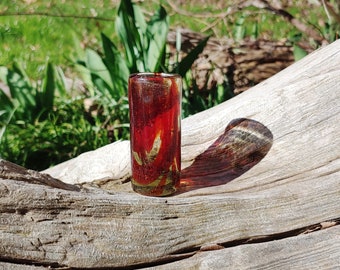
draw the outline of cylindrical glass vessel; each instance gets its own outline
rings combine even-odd
[[[166,196],[175,192],[179,184],[181,164],[181,109],[182,87],[182,77],[176,74],[154,73],[136,73],[129,76],[129,87],[130,129],[132,180],[132,184],[133,190],[141,194],[151,196]]]

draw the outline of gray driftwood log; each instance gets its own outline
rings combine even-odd
[[[184,185],[182,192],[174,196],[163,198],[146,197],[133,193],[130,187],[129,142],[119,142],[80,156],[46,171],[54,178],[53,187],[47,186],[29,174],[10,176],[3,167],[0,174],[0,269],[41,269],[48,267],[67,269],[85,268],[108,269],[120,268],[191,269],[339,269],[340,263],[340,40],[313,53],[257,86],[216,107],[183,120],[182,158],[184,171],[188,172],[195,163],[199,165],[200,158],[224,132],[227,125],[235,119],[244,118],[258,121],[272,133],[272,143],[260,161],[216,186],[202,186],[186,190]],[[58,185],[56,178],[81,189],[69,190],[70,186]]]

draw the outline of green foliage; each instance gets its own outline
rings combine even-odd
[[[109,143],[108,131],[101,128],[99,124],[92,125],[83,112],[83,104],[81,99],[72,99],[69,101],[63,100],[55,104],[56,109],[49,113],[45,121],[37,121],[33,123],[21,121],[9,124],[0,144],[0,156],[5,159],[16,163],[31,169],[41,170],[62,162],[78,155],[86,151],[92,150]]]
[[[216,87],[210,90],[206,91],[199,90],[197,85],[196,85],[194,80],[192,80],[190,72],[183,78],[184,85],[189,85],[193,83],[191,87],[184,90],[182,100],[182,111],[183,117],[189,116],[205,110],[215,106],[227,100],[234,96],[234,95],[228,83],[227,79],[225,79],[224,83],[216,86]]]
[[[129,134],[128,128],[129,123],[127,91],[128,85],[128,78],[131,73],[146,71],[157,71],[164,65],[165,57],[165,52],[166,36],[169,28],[167,15],[163,7],[160,7],[147,23],[141,9],[130,1],[121,1],[116,22],[116,30],[124,49],[124,54],[119,51],[117,47],[105,34],[101,33],[103,53],[103,57],[93,49],[86,49],[86,59],[77,63],[81,65],[80,71],[90,91],[90,95],[102,111],[98,118],[105,122],[107,126],[113,125],[114,129],[115,139],[122,138],[128,138]]]
[[[332,42],[339,38],[340,34],[340,1],[335,0],[331,1],[323,1],[323,4],[324,10],[327,16],[327,22],[326,20],[325,25],[322,29],[323,34],[327,39],[328,41]]]
[[[46,72],[43,83],[33,85],[23,69],[17,64],[13,65],[13,69],[9,69],[5,67],[0,67],[0,79],[6,83],[10,92],[8,97],[4,91],[0,91],[0,107],[3,108],[0,118],[0,123],[2,124],[19,121],[23,121],[33,123],[38,120],[45,120],[48,114],[53,108],[54,98],[56,94],[63,95],[65,91],[64,83],[62,79],[62,73],[56,69],[49,63],[47,65]]]
[[[0,5],[0,64],[9,66],[17,59],[21,59],[26,65],[25,70],[29,76],[35,80],[42,76],[41,72],[47,60],[63,68],[68,77],[73,77],[75,73],[71,66],[73,59],[82,57],[80,53],[83,47],[100,48],[101,32],[106,33],[116,44],[118,37],[112,30],[116,17],[119,1],[103,0],[59,1],[33,1],[1,0]],[[170,1],[133,1],[142,6],[145,17],[157,9],[160,2],[169,13],[170,23],[173,28],[182,27],[206,34],[213,34],[219,38],[224,37],[233,38],[237,19],[241,16],[245,17],[244,25],[246,37],[269,38],[273,40],[281,40],[299,32],[292,24],[288,23],[281,17],[267,10],[251,7],[243,8],[237,12],[231,12],[238,9],[239,3],[234,1],[218,1],[204,2],[196,0],[183,2],[180,7],[183,12],[176,12]],[[331,42],[339,37],[339,0],[329,0],[321,2],[330,4],[326,7],[320,5],[321,1],[285,1],[283,4],[284,8],[298,19],[318,30]],[[304,34],[302,42],[310,41],[310,37]],[[226,17],[221,17],[224,13]]]
[[[12,69],[0,67],[0,79],[8,85],[10,90],[9,96],[0,90],[0,103],[1,107],[0,116],[0,153],[1,157],[30,168],[40,170],[73,157],[85,151],[93,150],[114,140],[129,138],[129,124],[127,91],[129,75],[134,72],[150,71],[177,72],[184,77],[188,72],[192,64],[202,51],[208,39],[204,40],[180,62],[171,67],[167,66],[166,51],[166,40],[169,27],[169,19],[162,5],[147,22],[139,7],[129,1],[122,1],[118,11],[116,27],[118,36],[120,37],[124,53],[104,34],[101,34],[102,44],[102,53],[88,48],[85,52],[85,59],[77,65],[88,88],[91,101],[95,111],[84,112],[83,97],[72,99],[66,92],[62,72],[51,64],[47,64],[45,74],[41,82],[34,82],[25,74],[24,69],[15,64]],[[193,111],[207,107],[197,107]]]
[[[206,45],[207,41],[208,41],[209,37],[207,37],[199,42],[197,46],[190,51],[183,59],[181,62],[175,64],[175,67],[170,71],[166,70],[169,72],[177,73],[183,77],[185,77],[186,74],[190,69],[195,60],[197,59],[199,55],[203,50]],[[177,40],[177,43],[180,43],[180,40]],[[178,55],[180,50],[177,51]],[[177,46],[175,47],[179,47],[177,49],[181,47]]]
[[[81,66],[82,75],[85,82],[90,91],[90,96],[94,103],[100,108],[96,109],[101,113],[95,118],[105,124],[104,128],[110,125],[113,125],[114,133],[116,134],[115,139],[120,139],[116,136],[120,134],[123,138],[127,138],[129,133],[128,128],[129,119],[128,112],[127,83],[129,71],[125,61],[113,43],[103,34],[102,35],[104,57],[102,57],[95,51],[91,49],[86,49],[86,59],[84,62],[80,61],[78,62]]]
[[[296,44],[294,44],[293,47],[293,52],[295,61],[297,61],[301,59],[307,55],[307,52],[301,48],[301,47]]]
[[[246,16],[243,14],[242,14],[237,18],[236,23],[234,28],[233,37],[236,41],[239,41],[244,39],[246,34],[246,29],[244,23],[245,25]]]
[[[126,139],[129,135],[128,130],[129,122],[127,98],[128,78],[131,73],[142,72],[160,72],[177,73],[185,77],[192,65],[204,48],[207,42],[209,37],[204,39],[181,61],[172,66],[167,65],[166,48],[167,35],[169,30],[169,19],[165,10],[161,5],[147,22],[140,8],[140,7],[130,1],[121,1],[118,11],[116,23],[116,30],[124,49],[121,53],[115,44],[104,34],[102,34],[102,55],[91,49],[86,49],[86,59],[83,61],[78,61],[82,75],[90,91],[91,96],[98,106],[102,107],[103,111],[98,117],[102,119],[109,116],[109,121],[105,120],[106,123],[112,122],[116,133],[121,136],[120,138]],[[223,101],[214,98],[214,103],[205,94],[200,97],[200,103],[193,103],[184,107],[184,115],[189,115],[201,110],[208,108],[210,104]],[[191,84],[193,84],[188,82],[183,92],[190,92]],[[187,103],[191,102],[192,98],[183,99]],[[212,90],[210,95],[214,95]],[[197,91],[196,95],[201,95]],[[118,131],[114,126],[118,127]]]
[[[233,94],[228,84],[227,78],[225,78],[224,83],[208,91],[199,90],[194,80],[191,76],[190,68],[199,55],[203,50],[209,38],[209,36],[199,42],[197,46],[193,49],[187,55],[181,62],[177,62],[175,66],[171,72],[180,74],[183,78],[182,112],[182,116],[186,117],[207,109],[212,107],[225,101],[233,96]],[[179,32],[177,32],[176,42],[176,46],[177,54],[179,54],[181,50],[181,37]],[[205,82],[208,82],[207,77]],[[207,88],[206,86],[203,88]]]
[[[100,32],[111,31],[114,20],[115,6],[111,0],[54,1],[30,1],[8,0],[0,0],[0,64],[8,66],[19,59],[26,64],[25,69],[29,77],[35,80],[43,76],[44,66],[47,61],[61,67],[66,73],[74,75],[73,71],[70,67],[72,64],[71,60],[76,56],[82,46],[87,45],[94,47],[98,47],[98,42],[100,39]]]
[[[45,75],[41,82],[34,82],[29,79],[22,68],[17,64],[11,69],[0,67],[0,77],[9,87],[9,96],[2,90],[0,90],[0,157],[29,168],[41,170],[71,158],[83,152],[95,149],[110,142],[112,136],[108,136],[108,130],[103,128],[99,118],[92,117],[84,112],[83,97],[71,99],[66,90],[62,72],[48,62]]]
[[[164,66],[165,56],[165,48],[167,35],[169,28],[169,20],[165,10],[161,5],[159,8],[153,15],[147,23],[140,8],[129,0],[127,1],[121,1],[118,11],[118,15],[116,21],[116,30],[124,47],[127,64],[131,73],[140,72],[153,72],[160,71],[161,67]]]

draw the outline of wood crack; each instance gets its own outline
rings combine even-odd
[[[311,225],[296,229],[284,232],[269,235],[265,235],[253,236],[253,237],[236,240],[225,242],[221,242],[205,245],[200,246],[202,247],[196,247],[183,249],[172,254],[173,255],[189,255],[194,256],[197,252],[201,252],[217,250],[225,248],[229,248],[241,245],[251,244],[262,243],[279,240],[291,237],[294,237],[303,234],[307,234],[318,231],[330,228],[331,227],[340,225],[340,217],[334,219],[325,221]]]
[[[44,267],[54,269],[73,269],[71,268],[70,268],[65,265],[57,263],[46,263],[35,261],[28,260],[24,259],[15,258],[3,257],[0,254],[0,262],[13,264],[13,265],[17,266],[22,265],[23,267],[26,266]],[[1,267],[1,263],[0,265]]]
[[[103,270],[110,269],[115,270],[128,269],[140,269],[159,266],[178,261],[186,259],[193,256],[198,253],[209,251],[213,251],[223,249],[235,247],[235,246],[251,244],[262,243],[279,240],[304,234],[308,234],[314,232],[322,230],[327,229],[334,226],[340,225],[340,217],[334,219],[322,222],[301,228],[300,228],[285,232],[269,235],[254,236],[254,237],[231,241],[219,243],[203,245],[199,247],[186,248],[171,254],[159,260],[153,262],[137,264],[126,267],[115,267],[93,268],[90,269],[94,270]]]
[[[336,226],[340,224],[340,217],[338,218],[318,223],[301,228],[296,229],[280,233],[269,235],[263,235],[255,236],[250,238],[223,243],[218,244],[226,248],[232,247],[237,245],[246,244],[264,243],[265,242],[274,241],[297,236],[302,234],[306,234],[314,232]]]

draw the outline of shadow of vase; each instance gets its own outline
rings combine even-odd
[[[196,157],[193,163],[188,167],[182,170],[180,184],[177,194],[206,187],[216,186],[225,184],[240,176],[257,164],[264,158],[271,148],[273,141],[273,135],[269,129],[258,121],[244,118],[239,118],[231,121],[227,126],[224,133],[205,151]]]

